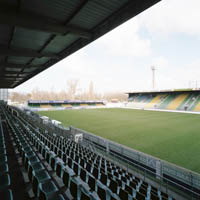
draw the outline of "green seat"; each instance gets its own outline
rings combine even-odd
[[[35,172],[36,171],[39,171],[44,169],[44,167],[42,163],[41,162],[37,162],[32,164],[29,162],[33,168]]]
[[[6,155],[6,149],[0,149],[0,158],[2,155]]]
[[[6,163],[7,161],[7,156],[5,155],[1,155],[0,160],[0,164]]]
[[[10,190],[5,190],[0,192],[0,198],[3,200],[13,200],[13,195],[11,190],[9,189]]]
[[[28,166],[30,162],[32,164],[36,163],[40,162],[40,161],[36,155],[34,155],[30,157],[26,156],[25,155],[25,160],[24,165],[25,163],[25,169],[28,170]]]
[[[41,183],[39,185],[39,199],[42,200],[46,200],[49,198],[47,197],[58,191],[58,189],[54,183],[53,181],[47,181],[49,182]]]
[[[51,178],[46,170],[41,170],[39,171],[33,171],[33,176],[37,177],[38,181],[39,182],[43,182]]]
[[[0,176],[0,189],[4,189],[6,187],[10,185],[10,176],[8,174],[4,174]]]
[[[65,200],[63,196],[64,195],[58,194],[56,195],[51,196],[53,197],[48,198],[48,200]],[[39,200],[44,200],[42,198]]]
[[[0,165],[0,175],[4,173],[8,172],[8,165],[5,163],[1,164]]]
[[[32,182],[33,171],[37,172],[38,171],[44,170],[44,166],[39,162],[31,164],[29,161],[28,166],[28,176],[30,181]]]

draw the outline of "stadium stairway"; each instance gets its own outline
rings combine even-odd
[[[171,95],[173,94],[169,95],[162,101],[158,107],[160,109],[166,109],[167,106],[174,100],[175,96],[176,95]]]
[[[160,103],[162,99],[163,98],[167,95],[159,95],[161,94],[157,95],[144,107],[147,108],[154,108],[154,105],[156,105]]]
[[[194,106],[194,109],[192,110],[199,112],[200,110],[200,96],[199,96]]]
[[[194,94],[190,94],[192,93],[188,94],[188,95],[183,101],[177,108],[177,110],[185,110],[185,108],[186,106],[188,110],[189,109],[189,105],[191,105],[191,103],[190,103],[192,99],[194,96]]]
[[[168,109],[176,110],[182,103],[187,97],[188,95],[188,93],[184,94],[181,94],[176,96],[174,100],[167,106],[167,110]]]
[[[106,200],[172,200],[173,198],[139,178],[135,176],[124,168],[121,167],[97,153],[93,152],[88,148],[84,147],[80,144],[75,142],[70,139],[59,136],[50,133],[45,130],[44,125],[37,123],[37,120],[33,120],[27,116],[21,114],[17,117],[9,113],[7,109],[1,106],[4,111],[4,116],[6,120],[4,124],[5,128],[8,127],[7,129],[12,140],[11,146],[15,149],[14,155],[18,156],[20,161],[24,176],[26,180],[26,187],[22,187],[18,190],[23,193],[27,191],[30,198],[42,200],[61,200],[65,199],[90,200],[97,200],[99,199]],[[6,191],[10,194],[8,187],[11,183],[6,180]],[[0,180],[0,188],[5,185]],[[5,159],[2,162],[6,163],[7,159]],[[5,180],[9,179],[7,174]]]

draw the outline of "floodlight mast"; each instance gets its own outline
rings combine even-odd
[[[155,70],[156,70],[155,66],[153,66],[151,67],[152,73],[152,88],[154,91],[155,87]]]

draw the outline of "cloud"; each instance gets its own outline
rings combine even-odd
[[[177,33],[184,33],[189,34],[195,36],[200,36],[200,27],[198,21],[200,18],[200,11],[199,13],[200,5],[200,1],[198,0],[191,0],[193,1],[185,0],[163,0],[151,8],[142,13],[139,18],[140,21],[147,30],[155,36],[156,35],[165,35]]]
[[[132,56],[136,57],[141,56],[147,56],[151,54],[151,42],[150,40],[146,38],[142,38],[139,33],[140,27],[137,18],[132,18],[134,19],[130,20],[124,24],[115,29],[104,36],[95,43],[97,49],[98,48],[103,49],[105,54],[108,54],[112,56]]]

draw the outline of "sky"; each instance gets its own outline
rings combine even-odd
[[[100,93],[109,92],[127,92],[152,90],[152,75],[151,66],[155,66],[155,90],[163,89],[184,88],[200,86],[200,11],[200,0],[162,0],[162,1],[108,33],[87,46],[78,51],[14,89],[13,91],[20,92],[30,92],[35,89],[50,91],[53,90],[58,91],[67,90],[67,82],[70,80],[79,80],[79,91],[87,91],[92,80],[96,92]]]

